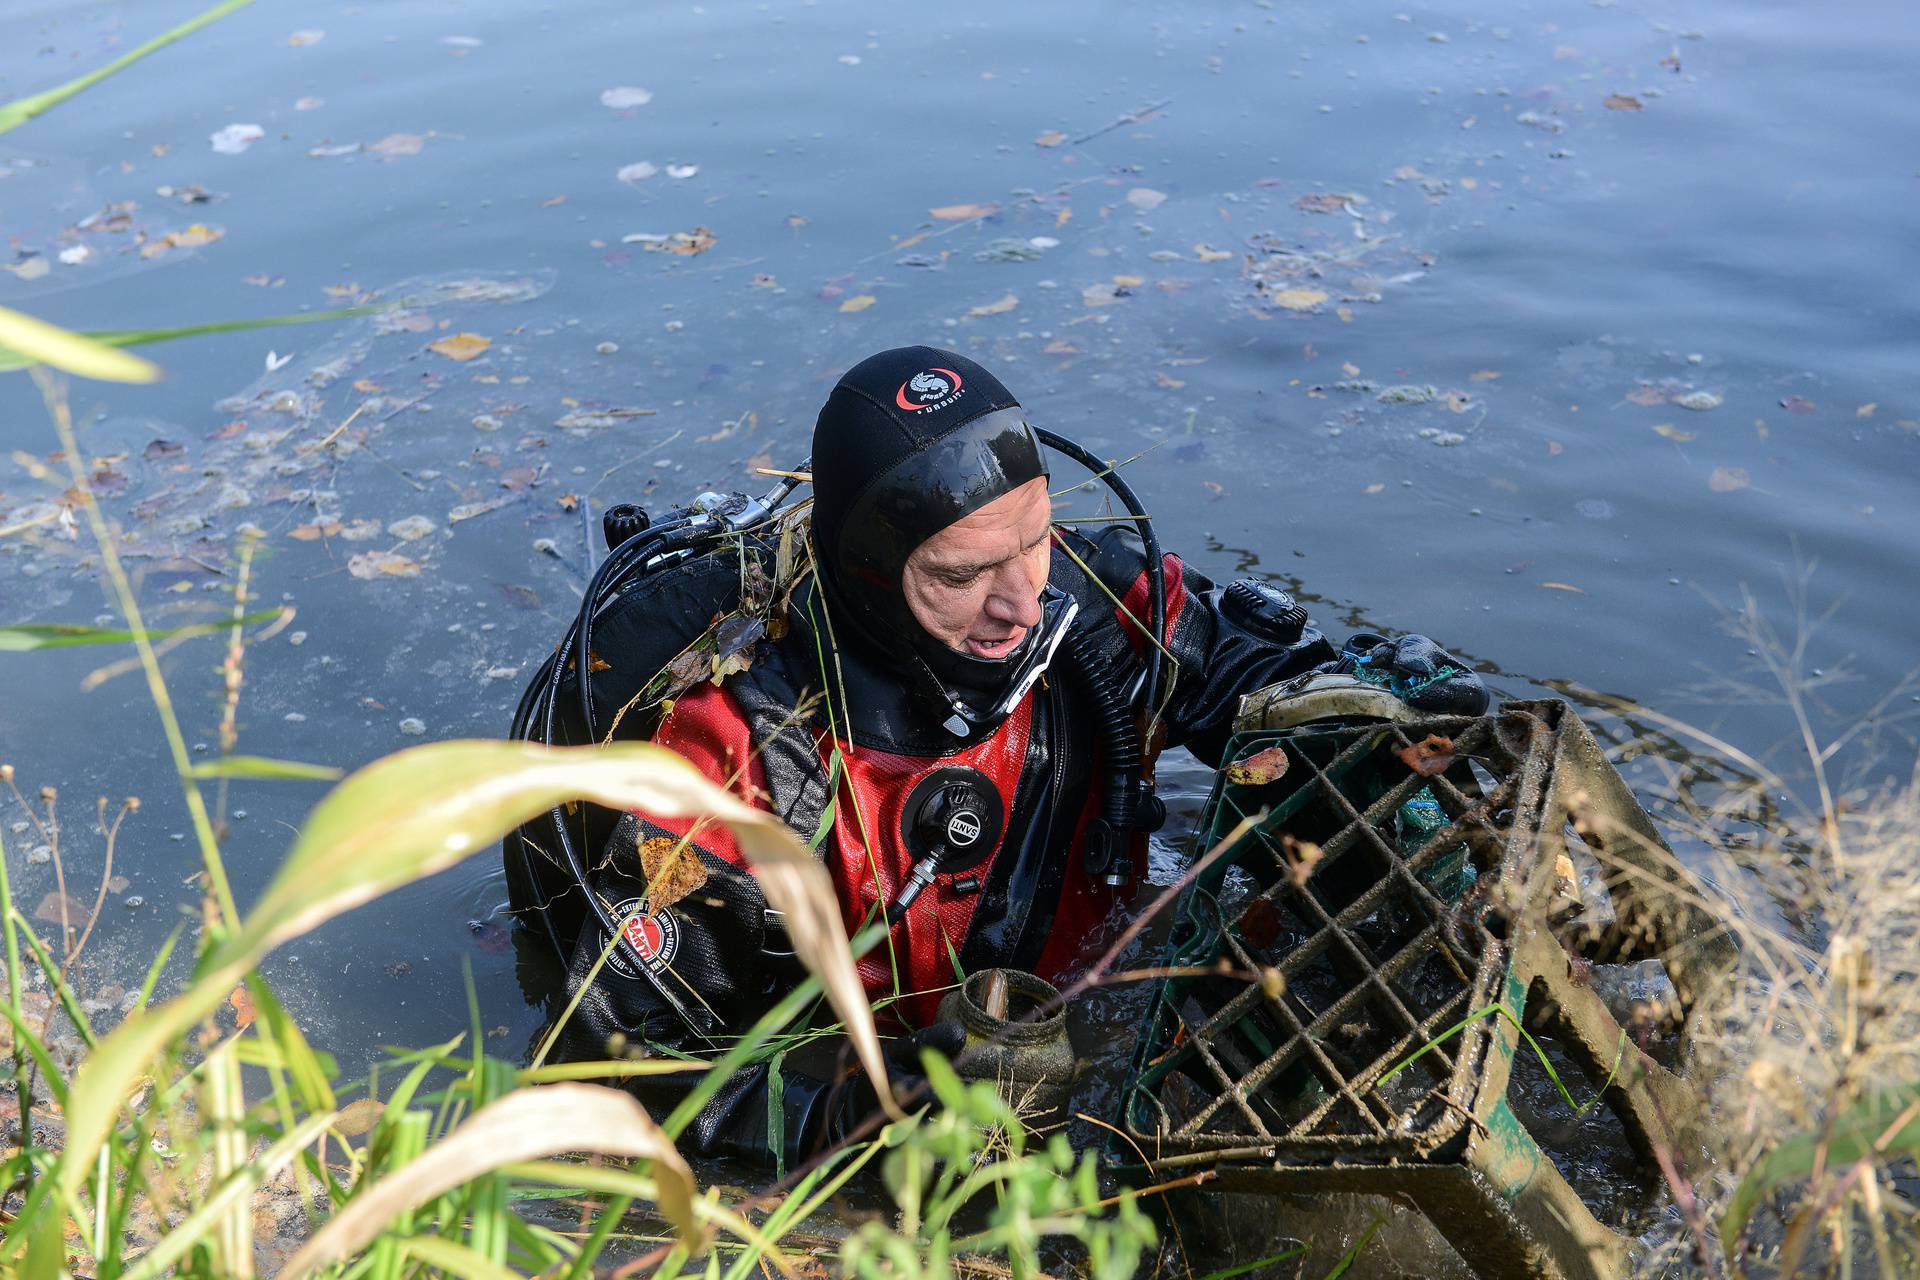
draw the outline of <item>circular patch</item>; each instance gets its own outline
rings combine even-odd
[[[957,849],[963,849],[973,844],[979,837],[983,828],[979,815],[973,811],[963,809],[952,813],[947,822],[947,842]]]
[[[905,411],[914,412],[945,407],[958,397],[963,381],[958,373],[951,369],[936,366],[915,374],[897,389],[896,404]]]
[[[680,941],[678,923],[669,912],[635,914],[642,900],[636,896],[621,903],[612,910],[615,918],[622,922],[624,945],[615,947],[609,955],[607,965],[628,978],[637,978],[642,976],[632,961],[636,952],[649,970],[658,973],[668,968],[676,955]]]

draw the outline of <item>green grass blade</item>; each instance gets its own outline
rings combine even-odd
[[[1347,1273],[1373,1238],[1385,1224],[1385,1219],[1381,1218],[1374,1221],[1354,1245],[1326,1275],[1325,1280],[1338,1280]]]
[[[131,643],[137,638],[131,630],[99,628],[78,624],[17,624],[0,626],[0,652],[23,652],[80,646]],[[167,630],[150,630],[145,633],[148,639],[201,636],[223,632],[233,625],[232,619],[218,623],[199,624]],[[284,610],[276,608],[248,615],[238,620],[244,625],[279,618]]]
[[[223,0],[219,4],[159,35],[102,67],[48,90],[19,99],[0,107],[0,134],[16,128],[141,59],[191,34],[248,4],[252,0]]]
[[[261,780],[336,781],[344,775],[344,770],[336,767],[247,755],[234,755],[198,764],[192,770],[194,776],[201,778],[232,778]]]
[[[254,1190],[296,1157],[302,1149],[318,1139],[335,1118],[331,1112],[309,1117],[212,1190],[188,1216],[162,1234],[152,1249],[140,1256],[123,1274],[120,1280],[153,1280],[166,1273],[172,1264],[207,1237],[222,1215],[232,1211],[235,1205],[246,1205]]]
[[[0,370],[46,365],[83,377],[115,382],[146,383],[158,380],[163,372],[151,362],[115,349],[116,345],[79,333],[69,331],[8,308],[0,307]]]
[[[389,309],[389,304],[366,304],[357,306],[242,320],[204,323],[168,328],[76,331],[70,335],[107,348],[121,348],[215,334],[247,331],[335,320]],[[0,330],[0,373],[15,371],[48,361],[28,358],[29,354],[9,340],[4,330]]]
[[[515,1271],[475,1250],[445,1237],[424,1235],[407,1238],[399,1247],[406,1255],[426,1266],[431,1273],[440,1273],[460,1277],[464,1280],[520,1280]]]

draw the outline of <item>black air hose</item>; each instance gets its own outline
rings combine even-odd
[[[1165,809],[1154,798],[1148,822],[1142,822],[1144,754],[1137,724],[1123,697],[1121,679],[1089,630],[1071,630],[1063,643],[1064,670],[1092,709],[1102,753],[1103,786],[1100,813],[1090,827],[1085,855],[1088,871],[1113,883],[1122,883],[1128,877],[1125,855],[1126,840],[1134,829],[1157,829]]]

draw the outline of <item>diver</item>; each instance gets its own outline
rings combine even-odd
[[[1216,765],[1242,694],[1309,671],[1364,669],[1424,712],[1479,715],[1489,698],[1478,676],[1427,638],[1361,635],[1337,651],[1286,593],[1250,580],[1220,588],[1158,547],[1150,522],[1110,466],[1029,421],[1011,392],[986,368],[958,353],[912,345],[875,354],[845,372],[817,417],[810,460],[812,568],[739,671],[688,687],[650,727],[652,739],[688,757],[709,777],[781,816],[829,864],[849,935],[883,912],[892,936],[858,962],[869,997],[903,1035],[897,1047],[959,1050],[960,1028],[932,1022],[940,994],[963,972],[1005,966],[1056,980],[1094,957],[1102,936],[1120,924],[1144,866],[1145,838],[1165,814],[1150,785],[1157,752],[1180,745]],[[604,1057],[610,1049],[698,1053],[747,1028],[803,976],[782,929],[724,826],[619,814],[609,830],[591,830],[555,813],[560,843],[530,826],[506,846],[515,915],[548,934],[580,998],[565,1035],[573,1056]],[[712,556],[670,552],[672,535],[638,515],[618,534],[633,546],[619,566],[660,565],[628,592],[589,591],[575,650],[548,662],[549,693],[529,689],[518,725],[585,717],[561,738],[594,741],[652,685],[627,681],[634,694],[575,695],[559,687],[633,668],[626,641],[675,656],[685,635],[662,647],[655,632],[690,617],[697,632],[738,602],[745,536]],[[779,1120],[789,1164],[837,1140],[877,1105],[870,1081],[814,1078],[788,1064],[781,1073]],[[769,1068],[763,1063],[731,1078],[682,1138],[693,1150],[769,1161]],[[1139,518],[1098,525],[1093,537],[1053,523],[1045,442],[1098,473]],[[638,915],[662,851],[683,845],[699,887]],[[604,951],[608,958],[586,991],[579,989]],[[731,527],[767,516],[761,502]],[[918,1055],[891,1053],[912,1073]]]

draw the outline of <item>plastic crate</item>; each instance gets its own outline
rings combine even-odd
[[[1222,770],[1201,825],[1200,852],[1233,841],[1176,904],[1164,979],[1142,1024],[1115,1161],[1162,1178],[1209,1167],[1230,1187],[1398,1193],[1414,1200],[1468,1261],[1488,1274],[1613,1275],[1623,1266],[1627,1243],[1593,1217],[1507,1103],[1518,1032],[1504,1015],[1481,1016],[1436,1047],[1427,1048],[1468,1017],[1500,1003],[1522,1020],[1549,1019],[1594,1083],[1613,1075],[1605,1099],[1635,1146],[1683,1140],[1693,1110],[1683,1084],[1631,1045],[1546,921],[1576,823],[1590,851],[1615,865],[1611,922],[1581,936],[1596,955],[1660,955],[1684,994],[1728,959],[1728,946],[1705,916],[1662,887],[1668,872],[1657,833],[1573,712],[1560,702],[1508,703],[1497,715],[1281,729],[1242,728],[1223,757],[1230,762],[1271,747],[1286,753],[1286,772],[1265,785],[1235,785]],[[1403,755],[1431,734],[1451,739],[1453,762],[1434,777],[1414,771]]]

